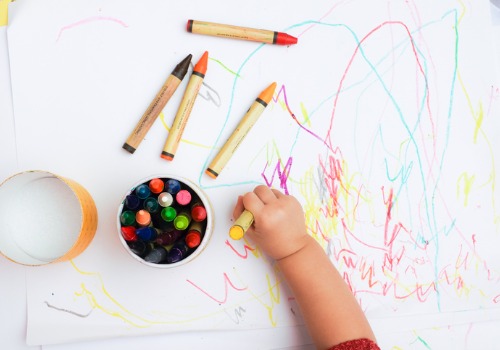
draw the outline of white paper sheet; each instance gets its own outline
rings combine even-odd
[[[498,168],[498,119],[494,116],[498,95],[491,69],[486,2],[463,5],[452,1],[411,3],[334,1],[313,7],[300,1],[243,4],[224,1],[171,4],[158,1],[132,2],[87,1],[70,3],[23,1],[12,5],[9,38],[18,149],[20,168],[41,168],[74,179],[87,188],[95,198],[101,222],[92,245],[75,261],[30,270],[28,296],[28,343],[47,344],[126,335],[140,335],[182,331],[255,329],[303,324],[295,302],[271,262],[250,242],[233,242],[226,236],[236,196],[262,182],[297,196],[303,204],[310,233],[326,248],[334,263],[344,275],[370,319],[497,309],[500,262],[494,248],[499,242],[496,172]],[[135,262],[119,244],[115,215],[122,196],[137,180],[156,173],[175,174],[193,179],[207,193],[215,210],[215,232],[206,251],[187,266],[173,270],[152,269]],[[190,52],[196,61],[206,49],[210,55],[209,69],[175,159],[171,164],[158,158],[187,80],[165,108],[163,123],[159,119],[133,156],[120,147],[172,68]],[[202,172],[256,96],[273,80],[279,84],[275,98],[217,180],[208,179]],[[184,24],[189,18],[281,30],[300,38],[297,46],[281,47],[188,34]]]

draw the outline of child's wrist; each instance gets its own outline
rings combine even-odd
[[[278,263],[279,262],[293,258],[298,255],[309,246],[316,243],[312,237],[307,234],[305,234],[305,235],[301,237],[300,242],[295,249],[291,251],[287,254],[282,257],[279,257],[275,259]]]

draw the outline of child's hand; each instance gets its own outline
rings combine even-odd
[[[294,196],[286,195],[279,191],[274,189],[270,189],[264,185],[260,185],[255,188],[253,192],[249,192],[244,195],[239,197],[233,212],[233,216],[237,218],[245,208],[254,215],[254,222],[247,232],[248,236],[263,249],[265,253],[276,260],[280,260],[293,254],[303,248],[308,241],[303,210],[300,204]]]

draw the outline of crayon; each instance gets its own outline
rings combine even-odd
[[[176,242],[173,247],[172,247],[168,253],[167,258],[167,263],[175,263],[183,259],[188,255],[189,251],[189,247],[183,242]]]
[[[148,227],[141,227],[136,229],[136,234],[138,238],[144,241],[154,241],[158,236],[158,230],[152,227],[146,226]]]
[[[165,184],[165,188],[167,192],[173,195],[180,191],[181,189],[181,185],[179,181],[175,179],[168,179]]]
[[[122,226],[121,229],[122,237],[127,241],[136,241],[137,239],[136,228],[133,226]]]
[[[260,94],[252,104],[231,135],[212,161],[204,173],[215,179],[220,173],[229,160],[236,151],[240,144],[257,120],[272,99],[276,87],[276,83],[272,83],[263,91]]]
[[[150,196],[151,192],[147,184],[142,184],[138,186],[137,186],[135,190],[136,195],[141,199],[144,199]]]
[[[143,258],[146,262],[158,264],[166,261],[168,252],[167,251],[164,247],[160,245],[161,246],[156,246]]]
[[[135,214],[135,219],[138,225],[143,226],[148,226],[151,222],[151,215],[147,210],[141,209]]]
[[[250,212],[246,210],[245,209],[237,219],[229,231],[229,235],[232,239],[236,240],[240,240],[244,235],[245,233],[252,224],[254,220],[253,214]]]
[[[171,245],[171,244],[175,243],[178,238],[182,235],[182,232],[178,230],[172,228],[168,230],[164,232],[163,232],[157,237],[155,242],[160,245],[165,246]]]
[[[163,192],[158,195],[158,199],[157,199],[160,206],[164,207],[168,207],[172,205],[173,201],[173,197],[170,193],[166,192]]]
[[[131,195],[127,195],[125,199],[125,205],[128,209],[133,211],[139,209],[141,202],[141,201],[136,195],[130,194]]]
[[[161,215],[162,219],[167,222],[171,222],[176,218],[177,214],[177,212],[175,208],[171,207],[167,207],[163,209],[162,208]]]
[[[154,213],[158,212],[159,208],[159,204],[157,199],[153,197],[149,197],[144,200],[143,207],[150,213]]]
[[[133,154],[142,141],[156,119],[178,87],[186,74],[188,70],[192,55],[190,54],[180,62],[174,69],[167,79],[164,84],[147,109],[122,147],[129,152]]]
[[[191,193],[187,190],[180,190],[176,195],[176,200],[179,205],[184,206],[189,204],[192,198]]]
[[[122,225],[127,226],[131,226],[135,224],[136,222],[136,215],[133,211],[125,210],[120,216],[120,221]]]
[[[191,76],[171,127],[161,155],[161,157],[167,160],[172,161],[174,157],[194,104],[199,91],[204,79],[207,68],[208,58],[208,52],[205,52],[194,67],[193,72]]]
[[[186,245],[190,248],[196,248],[201,243],[202,233],[202,224],[199,222],[193,221],[189,227],[188,232],[185,237],[185,241]]]
[[[206,209],[202,203],[200,202],[196,202],[192,204],[191,209],[191,216],[194,221],[201,222],[206,219],[207,215]]]
[[[151,250],[152,249],[151,244],[140,240],[136,240],[136,241],[127,242],[127,244],[130,250],[135,254],[141,257],[143,257],[147,255]]]
[[[175,218],[173,223],[175,228],[178,230],[182,231],[187,229],[191,221],[191,217],[190,214],[184,211],[184,212],[179,213]]]
[[[192,20],[188,20],[187,25],[187,31],[193,33],[228,38],[259,42],[268,44],[287,45],[297,44],[298,40],[297,38],[285,33],[281,32],[259,29],[223,24]]]
[[[163,191],[164,187],[164,183],[161,179],[157,178],[153,178],[155,179],[151,179],[148,185],[149,188],[152,193],[157,194],[161,193]]]

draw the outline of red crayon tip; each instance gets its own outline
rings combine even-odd
[[[195,231],[191,231],[186,235],[185,239],[186,245],[190,248],[194,248],[200,245],[201,241],[201,237],[199,232]]]
[[[164,187],[164,184],[162,180],[158,178],[153,178],[155,179],[151,179],[149,183],[149,188],[151,191],[152,192],[156,194],[161,193]]]
[[[121,230],[123,238],[127,241],[136,241],[137,239],[136,231],[135,227],[131,226],[123,226],[125,227],[121,227]]]
[[[200,74],[205,75],[206,71],[207,71],[208,59],[208,51],[205,51],[201,58],[199,60],[194,67],[193,72],[196,72]]]
[[[206,219],[207,215],[206,209],[201,205],[197,205],[192,208],[191,213],[192,219],[197,222],[201,222]]]
[[[187,23],[186,28],[188,32],[192,32],[192,30],[193,20],[188,20]]]
[[[276,44],[283,45],[290,45],[297,44],[298,40],[297,38],[290,35],[282,32],[278,32],[276,40]]]

